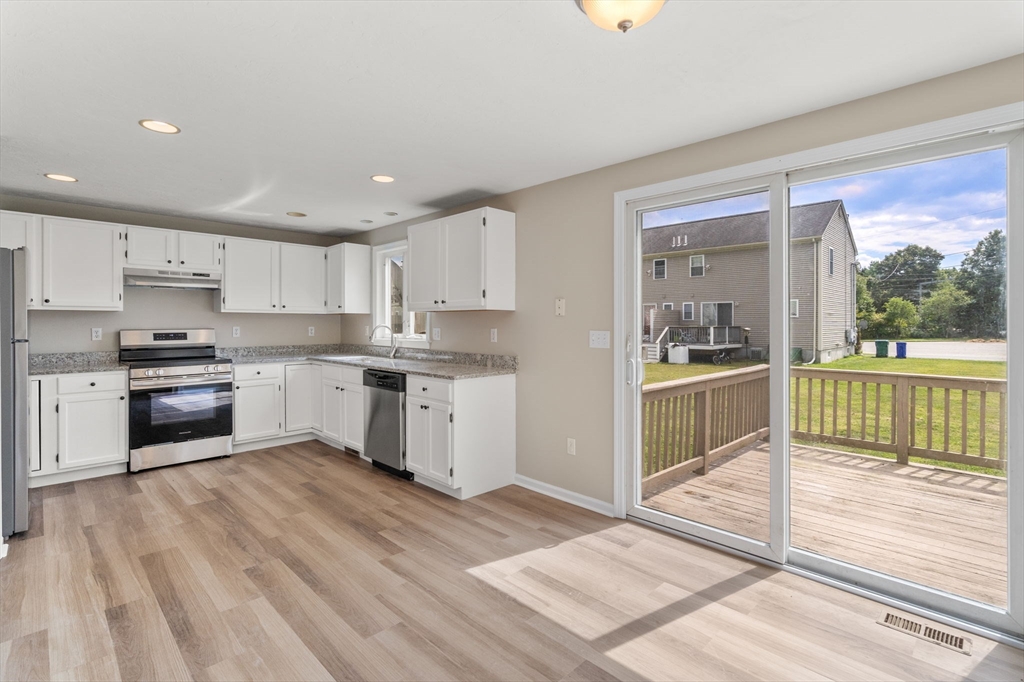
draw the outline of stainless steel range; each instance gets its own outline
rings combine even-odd
[[[230,359],[216,357],[214,329],[182,330],[121,330],[120,335],[120,361],[129,364],[129,470],[135,472],[155,467],[230,455],[232,436],[232,376]]]

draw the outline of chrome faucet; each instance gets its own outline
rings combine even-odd
[[[391,348],[389,356],[393,360],[397,351],[397,338],[390,326],[386,324],[379,324],[372,329],[368,337],[372,344],[377,329],[383,328],[389,331],[391,339]]]

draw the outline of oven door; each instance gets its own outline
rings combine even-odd
[[[132,380],[130,394],[129,437],[131,450],[168,443],[176,443],[205,438],[232,435],[232,384],[229,376],[225,380],[205,378],[197,380],[188,378]]]

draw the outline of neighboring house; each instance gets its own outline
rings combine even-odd
[[[769,215],[766,211],[643,229],[643,272],[644,336],[655,341],[667,326],[748,326],[750,348],[769,348]],[[853,353],[852,332],[856,325],[856,247],[842,200],[834,200],[790,208],[791,347],[801,349],[804,362],[829,362]]]

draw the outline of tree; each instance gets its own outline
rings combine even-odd
[[[973,300],[973,304],[965,307],[961,312],[960,323],[965,330],[975,336],[993,337],[1002,335],[1006,328],[1006,234],[999,230],[994,230],[978,242],[976,246],[964,259],[956,278],[956,284]]]
[[[918,324],[919,316],[916,308],[913,303],[900,297],[894,297],[885,302],[884,309],[884,322],[886,327],[892,331],[896,338],[906,338],[908,332]]]
[[[944,257],[942,253],[931,247],[922,247],[915,244],[911,244],[888,255],[880,261],[875,261],[867,268],[868,284],[876,309],[881,309],[890,298],[897,297],[918,304],[926,287],[939,278],[939,268]]]
[[[921,325],[926,333],[941,337],[952,337],[962,318],[964,311],[972,302],[971,297],[951,281],[942,281],[921,304],[919,311]]]
[[[870,293],[868,283],[868,278],[865,274],[858,273],[856,279],[856,288],[857,320],[869,318],[871,314],[875,312],[874,302]]]

